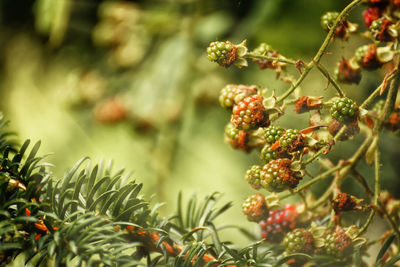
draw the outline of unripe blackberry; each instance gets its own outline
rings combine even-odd
[[[231,121],[236,128],[244,130],[249,130],[254,129],[260,127],[266,127],[270,124],[269,117],[263,104],[263,97],[258,95],[253,95],[246,98],[233,107]]]
[[[257,87],[253,85],[252,86],[238,85],[230,84],[228,85],[227,85],[220,91],[219,100],[220,105],[224,108],[230,109],[232,108],[234,104],[238,104],[241,101],[246,97],[257,94]]]
[[[249,135],[248,133],[242,130],[237,129],[232,123],[228,123],[225,127],[225,138],[224,136],[225,142],[226,142],[231,145],[234,149],[240,149],[246,152],[251,151],[252,147],[248,145]]]
[[[253,165],[250,169],[248,169],[245,176],[245,180],[249,183],[251,187],[258,190],[260,187],[261,189],[260,178],[261,166],[257,165]]]
[[[333,103],[330,109],[330,113],[333,118],[338,121],[342,123],[348,123],[353,121],[357,118],[358,112],[358,108],[354,101],[348,98],[340,98],[333,102]]]
[[[302,228],[298,228],[286,234],[282,242],[283,246],[285,247],[285,251],[287,254],[300,253],[312,254],[314,250],[314,239],[312,233]]]
[[[262,194],[258,193],[256,193],[246,199],[242,206],[242,211],[247,217],[248,221],[258,222],[264,219],[268,216],[268,208],[266,203],[265,198]]]
[[[270,151],[270,149],[271,145],[267,144],[266,144],[261,151],[261,159],[267,162],[271,161],[272,160],[277,158],[278,156],[278,152],[276,150],[272,151]]]
[[[369,28],[372,35],[376,40],[384,42],[389,42],[394,40],[397,36],[397,32],[393,31],[390,27],[395,24],[392,21],[385,18],[379,18],[381,19],[374,20],[371,24]]]
[[[281,242],[286,232],[290,231],[296,227],[296,221],[298,214],[294,205],[286,205],[284,209],[270,211],[266,220],[262,220],[259,224],[261,229],[261,237],[265,239],[266,241],[270,242],[277,243]]]
[[[300,130],[294,129],[287,129],[284,134],[283,134],[279,140],[280,146],[283,150],[290,152],[298,151],[304,147],[304,144],[302,140],[302,136],[299,131]]]
[[[339,15],[339,13],[337,12],[326,12],[321,18],[321,28],[322,26],[323,30],[328,31],[331,29]]]
[[[237,58],[236,49],[237,51],[236,46],[232,43],[228,41],[223,42],[219,41],[216,41],[211,43],[207,49],[207,56],[210,61],[216,62],[222,66],[226,66],[226,67],[232,64]]]
[[[355,53],[354,58],[356,61],[363,69],[368,70],[374,70],[380,67],[382,64],[378,58],[377,50],[377,46],[374,44],[370,44],[368,45],[364,45],[356,49]]]
[[[265,129],[264,134],[265,139],[267,143],[272,144],[276,142],[283,134],[284,133],[284,129],[278,126],[272,125],[269,126],[269,127]]]
[[[352,239],[344,232],[343,228],[337,226],[335,230],[335,231],[328,233],[325,237],[325,244],[323,248],[323,253],[340,259],[345,259],[349,257],[350,257],[353,252],[353,248]]]
[[[295,188],[301,179],[301,177],[297,176],[295,172],[290,169],[292,161],[286,158],[281,158],[279,159],[273,160],[268,163],[262,167],[260,174],[260,183],[262,187],[269,191],[275,192],[279,192],[291,188]]]

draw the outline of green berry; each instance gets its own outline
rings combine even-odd
[[[258,193],[257,193],[252,196],[248,197],[245,201],[242,206],[242,211],[247,217],[248,221],[258,222],[264,219],[268,216],[269,211],[266,203],[265,198],[262,194]]]
[[[334,101],[330,109],[330,113],[333,118],[338,121],[342,123],[349,123],[353,121],[357,118],[358,108],[354,101],[348,98],[341,98],[335,101]]]
[[[337,228],[332,232],[327,233],[324,239],[325,244],[323,248],[323,254],[329,255],[340,259],[349,259],[351,256],[353,252],[353,247],[352,240],[344,231],[341,227],[337,226]]]
[[[253,165],[249,170],[248,169],[245,176],[245,180],[249,183],[251,187],[258,190],[260,187],[261,189],[260,178],[261,166],[257,165]]]
[[[233,105],[238,103],[246,97],[256,94],[257,94],[258,90],[256,86],[252,86],[238,85],[229,84],[224,87],[220,92],[219,99],[220,105],[225,108],[229,109],[233,107]]]
[[[279,140],[280,144],[280,146],[284,149],[285,149],[289,146],[290,146],[299,138],[300,134],[300,132],[296,129],[289,129],[285,131],[285,132],[281,137]]]
[[[295,188],[300,181],[301,177],[297,176],[294,171],[291,170],[291,163],[292,161],[286,158],[281,158],[271,161],[262,167],[260,174],[260,183],[263,188],[269,191],[274,192],[279,192],[291,188]]]
[[[355,53],[354,57],[357,63],[360,63],[358,64],[362,65],[363,60],[365,56],[368,52],[369,48],[369,45],[365,45],[358,47],[355,51]]]
[[[215,41],[215,42],[210,43],[209,47],[206,50],[208,59],[211,61],[216,62],[221,65],[224,66],[228,66],[233,63],[236,59],[237,58],[236,49],[235,45],[228,41],[223,42],[219,41]]]
[[[325,31],[329,31],[331,29],[339,15],[339,13],[337,12],[326,12],[321,18],[321,26]]]
[[[284,133],[284,129],[278,126],[277,126],[272,125],[267,128],[266,128],[264,133],[264,137],[267,143],[272,144],[276,142],[282,135]]]
[[[303,253],[312,254],[314,250],[314,239],[311,233],[311,232],[301,228],[298,228],[286,234],[282,242],[282,243],[285,248],[285,252],[289,254],[298,253]]]
[[[271,161],[272,160],[277,158],[278,156],[278,155],[277,151],[271,151],[269,150],[271,146],[272,145],[266,144],[263,148],[261,152],[261,159],[262,159],[267,162]]]

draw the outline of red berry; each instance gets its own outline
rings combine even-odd
[[[364,24],[369,28],[373,21],[380,18],[382,16],[382,12],[380,8],[378,7],[369,7],[368,9],[363,12]]]
[[[284,209],[269,211],[268,219],[260,221],[261,233],[261,237],[265,239],[266,241],[270,242],[277,243],[281,242],[286,233],[292,230],[296,227],[296,221],[298,214],[294,205],[286,205]]]
[[[263,104],[263,97],[258,95],[253,95],[246,98],[233,107],[233,114],[231,118],[231,121],[236,128],[243,130],[249,130],[254,129],[260,127],[266,127],[270,124],[269,117]]]

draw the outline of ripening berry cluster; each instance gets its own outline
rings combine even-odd
[[[363,35],[371,40],[371,43],[361,46],[356,49],[353,57],[349,60],[343,59],[339,62],[335,71],[336,78],[339,82],[346,83],[359,83],[361,79],[361,71],[365,70],[369,71],[378,69],[384,64],[392,61],[394,54],[391,50],[392,44],[396,42],[398,38],[398,27],[400,7],[400,1],[396,0],[368,0],[363,2],[368,6],[363,13],[363,17],[365,28],[359,27],[355,24],[351,23],[344,19],[340,22],[333,35],[338,38],[348,39],[351,33],[364,31]],[[321,25],[324,30],[329,31],[339,16],[339,12],[328,12],[321,17]]]
[[[311,255],[326,255],[340,258],[345,262],[349,260],[354,250],[353,242],[355,238],[346,233],[344,229],[338,226],[334,229],[326,227],[317,227],[301,220],[301,214],[297,211],[297,206],[288,204],[282,209],[269,210],[263,195],[258,193],[245,200],[242,206],[243,213],[247,216],[250,221],[259,223],[261,230],[261,236],[266,242],[281,244],[285,251],[283,253],[287,255],[295,253],[305,253]],[[315,228],[319,228],[317,232]]]
[[[331,107],[330,112],[332,117],[336,120],[342,123],[350,122],[355,120],[357,116],[357,107],[354,101],[348,98],[341,98],[335,101],[334,101]]]
[[[280,201],[294,193],[302,194],[314,181],[300,183],[306,173],[310,175],[305,169],[307,165],[330,151],[332,146],[338,141],[346,140],[353,137],[360,132],[359,122],[374,130],[374,123],[381,119],[382,110],[388,110],[388,101],[380,101],[369,111],[365,109],[366,104],[359,107],[354,100],[346,97],[339,83],[360,83],[362,71],[369,71],[379,69],[386,63],[392,62],[396,52],[400,11],[400,0],[366,0],[362,2],[368,6],[363,15],[366,28],[363,35],[371,40],[370,44],[363,45],[355,49],[353,56],[347,60],[343,58],[339,63],[335,71],[335,78],[330,77],[328,72],[320,69],[337,90],[339,96],[325,101],[323,97],[301,96],[294,101],[290,100],[293,90],[278,96],[265,97],[270,93],[255,86],[229,84],[221,90],[219,98],[220,105],[231,112],[231,119],[225,129],[225,141],[234,148],[249,152],[256,149],[259,153],[261,163],[252,165],[246,172],[245,179],[254,190],[265,190],[269,192],[266,198],[259,192],[245,200],[241,208],[249,221],[258,223],[261,229],[261,236],[266,242],[279,243],[284,250],[282,256],[299,253],[330,257],[341,261],[345,266],[349,262],[358,242],[358,228],[354,225],[347,228],[340,227],[342,212],[366,210],[366,205],[360,206],[360,200],[346,193],[342,193],[339,188],[330,187],[326,193],[332,193],[331,208],[316,210],[329,199],[314,202],[312,194],[304,196],[301,204],[287,205],[282,209],[277,208]],[[209,59],[227,67],[236,59],[251,58],[262,69],[275,69],[278,78],[287,63],[291,64],[303,74],[304,67],[313,66],[300,61],[288,60],[282,56],[268,44],[262,43],[250,53],[233,56],[233,52],[239,48],[228,42],[212,42],[207,50]],[[349,39],[352,34],[363,29],[348,20],[348,16],[343,16],[338,12],[329,12],[321,17],[321,26],[332,38]],[[299,114],[314,111],[309,120],[309,127],[304,129],[285,129],[275,124],[270,124],[285,114],[285,110],[289,104],[295,104],[295,112]],[[384,124],[386,128],[400,133],[400,107],[396,107]],[[286,264],[296,266],[303,266],[302,259],[290,259]],[[292,84],[291,88],[295,89],[293,80],[289,75],[281,79]],[[393,78],[387,75],[381,89],[384,93],[386,79]],[[332,223],[321,222],[330,215]],[[324,175],[319,175],[318,181]]]
[[[223,66],[228,66],[232,64],[236,59],[237,55],[236,54],[236,49],[235,45],[228,41],[223,42],[219,41],[216,41],[211,43],[207,49],[207,56],[210,61],[213,61],[218,63]]]

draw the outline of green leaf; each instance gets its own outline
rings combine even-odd
[[[0,252],[6,251],[9,250],[17,250],[22,249],[22,244],[15,242],[6,243],[8,242],[3,242],[1,243],[0,244]]]
[[[86,209],[88,209],[91,205],[95,195],[100,188],[100,187],[102,184],[110,179],[109,177],[104,177],[98,181],[94,184],[89,193],[86,197]]]
[[[293,254],[292,254],[282,258],[276,262],[273,266],[276,267],[276,266],[280,266],[286,262],[291,259],[300,257],[305,258],[307,258],[309,261],[312,257],[310,255],[302,253],[295,253]]]
[[[400,253],[396,255],[387,262],[384,266],[385,267],[390,267],[394,266],[395,263],[400,260]]]
[[[397,235],[393,234],[387,238],[381,248],[378,254],[376,259],[375,266],[380,266],[381,264],[382,259],[384,255],[390,246],[391,244],[394,240],[396,236]]]

